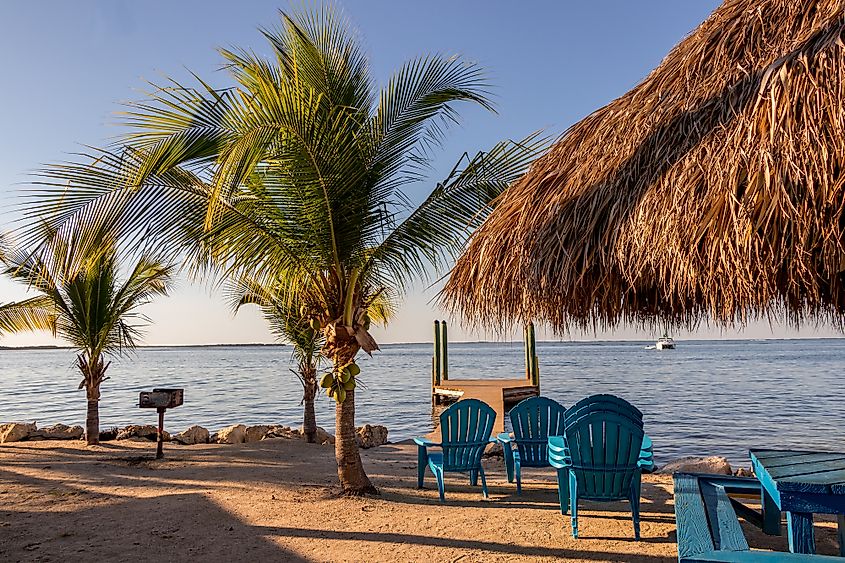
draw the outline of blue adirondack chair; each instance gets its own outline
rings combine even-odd
[[[640,524],[639,511],[642,469],[653,467],[650,439],[645,441],[641,412],[622,399],[608,395],[597,395],[580,401],[566,412],[564,436],[550,436],[548,443],[550,464],[557,469],[559,496],[562,515],[569,510],[573,537],[578,538],[577,504],[579,499],[602,501],[629,500],[631,507],[635,539],[640,540]]]
[[[507,478],[510,483],[516,479],[517,494],[521,494],[521,467],[549,467],[548,448],[548,436],[563,434],[565,408],[554,400],[544,397],[532,397],[522,401],[512,408],[509,412],[513,434],[512,438],[509,433],[500,433],[497,439],[503,446]]]
[[[423,488],[426,467],[428,467],[436,478],[441,502],[445,502],[444,481],[444,473],[449,472],[469,473],[471,486],[476,486],[478,477],[481,476],[483,497],[488,498],[488,493],[485,475],[481,463],[482,454],[488,444],[495,441],[491,437],[496,415],[495,411],[487,404],[476,399],[467,399],[456,402],[440,414],[440,425],[442,442],[437,443],[424,438],[414,438],[415,442],[418,446],[418,487]],[[440,447],[442,452],[429,452],[430,447]]]

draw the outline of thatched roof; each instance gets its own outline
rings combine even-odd
[[[798,324],[809,318],[841,320],[845,314],[845,60],[845,19],[842,0],[728,0],[671,52],[639,86],[572,126],[521,180],[507,191],[459,260],[444,291],[445,303],[472,321],[491,327],[526,319],[546,321],[559,331],[571,326],[611,326],[621,321],[652,323],[658,316],[689,327],[705,316],[723,325],[771,315]]]

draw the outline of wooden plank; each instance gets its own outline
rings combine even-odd
[[[696,476],[678,473],[674,475],[674,497],[677,531],[678,552],[680,561],[695,561],[694,556],[701,553],[712,552],[715,548],[710,532],[704,505],[699,485],[699,480]]]
[[[761,513],[749,507],[732,497],[729,497],[730,502],[734,510],[738,517],[741,517],[751,524],[759,528],[763,528],[764,524],[763,517]]]
[[[841,483],[845,478],[845,469],[837,471],[828,471],[819,473],[799,475],[776,480],[778,491],[806,492],[841,496],[841,493],[835,493],[831,485],[833,483]]]
[[[788,477],[805,474],[819,473],[829,471],[835,471],[845,469],[845,457],[837,459],[823,460],[812,462],[805,462],[778,466],[774,467],[766,465],[769,474],[776,480]]]
[[[815,554],[815,547],[813,523],[813,513],[787,512],[788,538],[789,550],[793,553]]]
[[[845,460],[845,453],[825,452],[806,453],[793,455],[786,457],[778,457],[761,460],[767,468],[772,469],[787,466],[805,464],[812,464],[840,460]]]
[[[818,454],[818,451],[804,450],[779,450],[757,449],[750,449],[750,455],[759,459],[767,461],[772,461],[779,458],[788,458],[808,454]]]
[[[761,506],[763,521],[762,529],[765,534],[778,536],[781,535],[781,509],[772,497],[768,490],[762,488],[761,493]]]
[[[715,548],[722,551],[747,551],[749,547],[729,498],[723,487],[709,483],[706,479],[700,479],[699,484],[706,511]]]
[[[843,563],[841,558],[830,556],[797,554],[781,552],[762,551],[730,552],[710,551],[692,556],[679,558],[680,563]]]

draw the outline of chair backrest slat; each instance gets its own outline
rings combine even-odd
[[[564,420],[566,411],[563,406],[553,400],[546,397],[533,397],[520,402],[509,411],[515,441],[520,455],[522,466],[537,467],[549,466],[547,440],[550,435],[562,435],[564,430]]]
[[[491,436],[495,420],[496,414],[492,408],[484,402],[474,399],[465,399],[455,403],[441,413],[440,417],[444,470],[449,471],[468,471],[477,467]]]

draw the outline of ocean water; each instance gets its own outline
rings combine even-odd
[[[845,449],[845,339],[680,341],[674,351],[645,350],[646,342],[538,342],[537,349],[540,363],[542,392],[567,406],[592,393],[611,393],[627,399],[644,412],[647,433],[652,437],[657,462],[685,455],[725,455],[734,463],[747,464],[749,447]],[[250,346],[216,347],[151,347],[138,349],[132,356],[114,359],[102,388],[101,428],[156,421],[156,411],[137,408],[138,392],[156,387],[184,387],[185,405],[167,412],[164,426],[170,431],[179,431],[194,423],[215,430],[231,424],[279,423],[298,426],[301,422],[301,385],[291,372],[290,347]],[[433,427],[430,393],[431,345],[426,344],[386,345],[372,359],[361,353],[362,383],[356,396],[356,422],[387,425],[393,442],[429,432]],[[85,425],[85,394],[76,389],[80,379],[74,367],[72,350],[5,350],[0,350],[0,421],[37,421],[40,427],[57,422]],[[522,343],[449,343],[450,378],[509,378],[524,375]],[[332,432],[335,404],[323,394],[317,400],[317,423]]]

